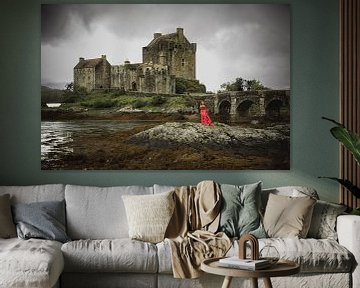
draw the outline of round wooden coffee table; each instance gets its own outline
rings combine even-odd
[[[264,282],[266,288],[272,288],[270,277],[289,276],[300,272],[300,266],[294,262],[286,260],[280,260],[275,264],[268,268],[259,270],[247,270],[243,269],[231,268],[219,266],[218,260],[222,258],[212,258],[203,261],[201,265],[201,270],[211,274],[221,275],[225,277],[222,288],[229,288],[233,277],[252,278],[253,288],[258,288],[258,278],[263,278]]]

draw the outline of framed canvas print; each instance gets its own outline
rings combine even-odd
[[[290,168],[290,6],[285,4],[41,4],[41,169],[46,170],[210,170],[265,170],[285,170]]]

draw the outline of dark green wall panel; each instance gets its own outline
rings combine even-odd
[[[130,185],[134,184],[151,185],[155,183],[171,185],[193,184],[204,179],[213,179],[222,183],[242,184],[262,180],[265,187],[284,185],[306,185],[315,187],[319,192],[323,200],[338,201],[338,186],[330,181],[318,179],[319,175],[338,176],[338,147],[328,131],[331,125],[320,119],[322,115],[338,119],[338,64],[339,60],[338,35],[338,0],[301,0],[287,1],[291,6],[292,21],[291,27],[291,170],[287,171],[40,171],[40,6],[42,2],[33,0],[23,1],[2,1],[0,13],[0,22],[1,40],[0,45],[1,55],[0,62],[2,70],[0,78],[0,185],[20,185],[50,183],[66,183],[103,186],[114,185]],[[276,3],[280,1],[251,1],[225,1],[229,3]],[[218,3],[215,1],[182,1],[178,3]],[[79,3],[99,3],[99,1],[75,1]],[[170,3],[166,1],[148,1],[145,3]],[[48,1],[45,3],[59,3],[62,1]],[[121,1],[107,1],[107,3],[121,3]]]

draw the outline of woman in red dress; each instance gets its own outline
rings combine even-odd
[[[214,125],[211,119],[208,114],[208,111],[207,106],[206,106],[204,101],[201,101],[199,106],[201,119],[201,124],[210,126],[214,126]]]

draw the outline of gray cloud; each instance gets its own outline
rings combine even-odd
[[[46,71],[46,77],[54,82],[71,80],[72,69],[79,56],[92,57],[97,57],[101,54],[107,54],[111,64],[117,64],[127,58],[133,61],[141,61],[141,47],[146,45],[151,41],[153,33],[157,32],[170,33],[175,31],[176,27],[183,27],[187,38],[198,45],[197,61],[198,65],[198,78],[213,90],[226,80],[230,81],[238,77],[258,79],[273,88],[281,88],[290,87],[290,12],[289,5],[275,4],[213,4],[209,5],[195,4],[188,5],[182,4],[67,4],[42,4],[42,70]],[[49,68],[57,64],[59,68],[56,72]]]

